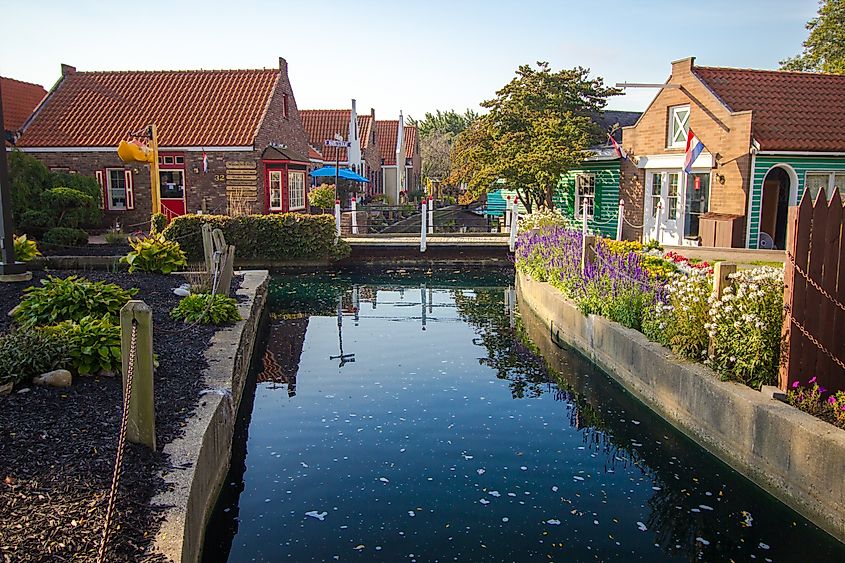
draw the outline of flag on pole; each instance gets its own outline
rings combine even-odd
[[[208,157],[205,151],[203,151],[202,156],[202,165],[203,173],[207,173],[208,167]]]
[[[621,146],[609,132],[608,137],[617,154],[621,159],[626,160],[628,159],[628,155]]]
[[[701,141],[697,138],[691,129],[688,131],[685,155],[684,170],[688,175],[691,171],[693,164],[705,147]]]

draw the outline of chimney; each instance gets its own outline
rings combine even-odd
[[[61,74],[63,77],[71,75],[76,73],[77,69],[73,66],[65,64],[61,64]]]
[[[283,74],[287,75],[288,66],[286,61],[283,57],[279,57],[279,66],[280,72],[281,70]]]
[[[694,65],[695,57],[688,57],[683,59],[677,60],[672,62],[672,76],[676,77],[690,74]]]

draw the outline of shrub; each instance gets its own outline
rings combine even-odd
[[[277,261],[332,259],[343,258],[349,254],[349,245],[341,239],[335,244],[335,219],[329,215],[306,215],[293,213],[266,215],[245,215],[236,217],[205,215],[184,215],[173,219],[163,233],[166,239],[179,242],[189,260],[198,262],[204,260],[201,231],[201,226],[206,223],[221,229],[228,244],[236,245],[236,255],[239,259]]]
[[[311,206],[326,210],[334,207],[335,195],[334,185],[324,183],[312,189],[309,193],[308,199]]]
[[[673,274],[665,288],[665,294],[648,310],[643,328],[646,335],[651,339],[671,347],[675,353],[690,359],[699,360],[705,359],[709,339],[707,325],[709,318],[709,299],[712,292],[712,278],[704,270],[689,275]]]
[[[152,215],[151,219],[150,230],[150,234],[157,234],[163,232],[167,225],[167,218],[164,214],[159,212]]]
[[[70,362],[71,367],[80,375],[91,375],[103,371],[117,373],[121,371],[121,337],[119,325],[113,324],[108,315],[101,318],[86,316],[75,322],[67,321],[46,329],[50,333],[64,333],[67,339]]]
[[[23,262],[28,262],[41,255],[40,251],[38,250],[36,242],[28,239],[26,235],[14,236],[14,248],[16,260]]]
[[[731,274],[733,285],[725,289],[721,299],[711,298],[709,323],[704,326],[715,340],[715,356],[708,358],[708,362],[724,379],[731,379],[755,388],[776,383],[781,349],[781,333],[783,313],[783,270],[765,267]]]
[[[122,258],[121,262],[129,264],[129,273],[140,271],[154,273],[169,274],[187,265],[186,257],[178,242],[166,240],[161,233],[144,238],[128,239],[132,249],[126,256]]]
[[[524,215],[520,215],[518,221],[518,232],[523,232],[538,228],[551,227],[569,227],[569,222],[558,209],[539,208],[532,213]]]
[[[18,330],[0,336],[0,385],[10,383],[16,384],[46,372],[67,366],[70,360],[68,339],[63,333],[36,329],[30,330]]]
[[[45,191],[42,195],[42,199],[47,206],[55,210],[57,214],[56,223],[59,226],[65,226],[76,227],[79,223],[78,218],[68,221],[64,221],[69,211],[93,206],[94,202],[94,198],[76,189],[60,186]]]
[[[106,243],[111,244],[123,244],[127,243],[128,239],[128,235],[117,231],[107,231],[104,236]]]
[[[26,293],[19,306],[15,309],[14,318],[22,327],[53,324],[65,321],[77,321],[88,316],[100,317],[107,316],[116,322],[121,308],[137,291],[137,289],[125,290],[116,285],[100,282],[95,282],[75,276],[60,278],[50,276],[41,282],[41,286],[30,287],[24,290]]]
[[[49,212],[42,210],[36,210],[32,209],[23,212],[17,225],[20,230],[27,233],[40,235],[50,228],[53,222],[53,217]]]
[[[219,325],[242,320],[238,312],[236,302],[233,298],[219,294],[213,295],[206,293],[196,293],[183,298],[171,312],[171,317],[175,319],[181,319],[188,323],[193,323]]]
[[[87,245],[88,241],[88,234],[82,229],[67,227],[55,227],[48,230],[43,237],[43,242],[49,245],[71,247],[75,247]]]

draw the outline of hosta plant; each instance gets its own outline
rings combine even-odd
[[[138,289],[125,290],[114,284],[93,281],[75,276],[64,278],[51,276],[41,281],[41,285],[25,289],[25,295],[13,313],[14,320],[24,328],[39,325],[51,325],[66,321],[77,321],[88,316],[100,317],[107,316],[116,323],[121,308],[132,298]]]
[[[64,333],[68,341],[68,350],[71,366],[79,375],[94,375],[101,371],[117,373],[121,370],[121,334],[119,325],[114,325],[108,317],[103,318],[85,317],[76,322],[68,321],[47,329],[52,332]]]
[[[14,248],[16,260],[23,262],[28,262],[41,255],[34,240],[29,240],[26,234],[14,237]]]
[[[196,293],[183,298],[171,312],[171,317],[175,319],[181,319],[188,323],[219,325],[239,321],[241,317],[237,309],[236,301],[232,298],[220,294],[214,295],[206,293]]]
[[[132,249],[121,261],[128,264],[130,273],[138,271],[153,273],[169,274],[187,265],[186,255],[182,250],[178,242],[165,239],[162,234],[158,233],[144,238],[128,239]]]
[[[16,384],[46,372],[65,367],[70,364],[69,343],[67,336],[63,333],[40,329],[29,329],[27,330],[16,330],[0,336],[0,385],[11,383]]]

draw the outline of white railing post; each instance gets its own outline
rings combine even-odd
[[[625,208],[624,200],[620,199],[619,203],[617,225],[617,231],[616,240],[621,242],[622,238],[622,234]]]
[[[352,211],[351,220],[352,234],[358,234],[357,213],[357,195],[354,193],[351,202],[351,213]]]
[[[511,225],[509,239],[509,249],[511,253],[515,252],[515,245],[518,228],[519,214],[518,206],[514,205],[513,212],[511,220]]]
[[[428,200],[428,233],[433,235],[434,223],[434,204],[433,197],[429,195]]]
[[[505,220],[505,226],[508,232],[510,232],[512,217],[511,198],[509,195],[506,197]]]
[[[339,237],[341,234],[341,213],[340,200],[336,198],[335,203],[335,215],[336,235]]]
[[[588,205],[586,198],[582,201],[582,233],[585,237],[587,235],[588,229],[587,213]]]
[[[420,250],[422,252],[426,252],[427,221],[427,215],[428,217],[426,201],[424,198],[421,205],[421,217]]]

